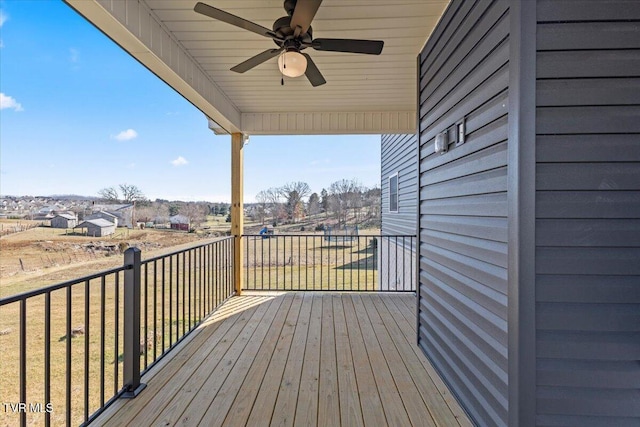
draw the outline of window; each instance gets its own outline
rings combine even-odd
[[[398,175],[397,173],[389,177],[389,212],[398,212]]]

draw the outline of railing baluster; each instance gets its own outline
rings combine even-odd
[[[271,249],[271,239],[268,239],[268,245],[269,251],[268,249],[269,258],[268,256],[269,262],[269,276],[268,274],[269,280],[268,289],[271,290]]]
[[[44,369],[44,401],[45,405],[51,402],[51,293],[46,291],[45,298],[45,321],[44,325],[45,329],[45,337],[44,360],[45,364]],[[51,417],[50,411],[46,410],[44,415],[45,417],[45,427],[50,427]]]
[[[182,255],[182,317],[181,321],[182,327],[182,335],[184,335],[186,330],[186,315],[187,313],[185,305],[186,305],[186,294],[185,290],[186,284],[186,252],[183,252]],[[179,336],[175,339],[179,340]]]
[[[361,261],[360,251],[361,252],[360,246],[361,244],[361,239],[362,238],[358,237],[358,247],[357,266],[357,276],[358,286],[358,290],[361,290],[360,269]],[[366,250],[365,252],[365,257],[366,255]]]
[[[20,392],[20,402],[26,404],[27,400],[27,348],[26,317],[26,312],[27,308],[26,303],[26,299],[22,299],[20,302],[19,316],[20,328],[20,342],[19,344],[20,348],[19,352],[20,364],[19,372],[20,382],[19,386]],[[27,420],[27,414],[26,410],[20,411],[20,423],[21,427],[26,426]]]
[[[114,296],[115,306],[115,311],[114,315],[115,319],[114,351],[114,390],[113,395],[117,394],[119,387],[118,380],[119,358],[119,279],[120,275],[116,273],[115,287]]]
[[[323,267],[324,263],[323,250],[324,242],[323,238],[321,238],[320,251],[320,286],[322,287],[324,283],[323,280]],[[316,286],[314,282],[314,290],[316,290]]]
[[[157,360],[157,262],[155,259],[153,262],[153,276],[154,274],[153,283],[153,337],[154,335],[153,344],[153,361]]]
[[[308,266],[309,268],[308,257],[309,253],[308,248],[308,236],[305,235],[305,252],[304,250],[305,256],[305,290],[308,290]]]
[[[402,236],[402,284],[403,290],[406,290],[405,287],[406,286],[405,281],[406,261],[406,253],[405,238],[406,237]]]
[[[188,294],[186,302],[188,306],[188,322],[186,330],[190,330],[192,325],[192,300],[193,302],[192,293],[192,275],[193,271],[192,258],[192,251],[188,251],[188,264],[189,262],[188,269]],[[183,328],[183,336],[185,332],[185,328]]]
[[[105,338],[106,334],[105,330],[106,314],[106,276],[101,277],[100,299],[100,321],[101,329],[100,336],[100,405],[102,408],[105,404],[105,349],[106,351],[105,342]]]
[[[220,278],[221,265],[217,262],[218,244],[213,248],[212,259],[212,264],[216,266],[215,269],[213,293],[214,307],[218,306],[219,291],[222,281]]]
[[[369,284],[369,275],[370,269],[369,271],[370,265],[369,267],[370,258],[371,242],[369,236],[363,236],[363,248],[362,250],[364,254],[363,274],[364,278],[364,287],[363,291],[370,291]]]
[[[342,251],[342,266],[340,267],[342,270],[342,289],[344,292],[345,286],[344,280],[345,274],[344,272],[346,268],[344,264],[344,248]],[[337,266],[336,267],[337,269]]]
[[[84,317],[85,332],[84,339],[84,412],[84,421],[87,421],[89,417],[89,372],[90,328],[90,281],[86,279],[84,292],[85,296],[84,300],[85,304]]]
[[[290,263],[291,285],[294,291],[295,290],[300,290],[300,285],[294,286],[294,280],[295,276],[294,267],[294,262],[293,258],[295,254],[294,253],[294,241],[293,243],[294,236],[290,236],[290,259],[289,257]],[[299,263],[299,259],[298,257],[298,261]]]
[[[349,252],[349,280],[351,289],[353,289],[353,247]],[[355,236],[356,242],[356,250],[359,251],[359,236]]]
[[[197,324],[199,324],[203,317],[203,301],[204,303],[203,294],[203,275],[202,264],[203,249],[199,247],[198,251],[197,260],[197,276],[198,278],[197,283],[198,295],[197,320]]]
[[[169,346],[171,347],[173,344],[173,334],[172,330],[173,316],[173,285],[172,287],[173,281],[173,256],[169,256],[169,299],[168,303],[169,309]],[[163,336],[164,338],[164,333]]]
[[[144,343],[143,350],[144,361],[143,365],[145,370],[147,368],[148,360],[148,305],[148,265],[146,262],[144,265],[144,310],[143,314],[144,320],[144,335],[142,339]]]
[[[71,425],[71,378],[72,355],[71,352],[71,331],[72,313],[71,309],[72,301],[72,287],[70,286],[66,288],[66,360],[66,415],[67,425]]]
[[[333,269],[335,273],[336,278],[335,289],[337,292],[338,288],[338,239],[336,239],[336,246],[335,257],[335,261],[336,263],[334,268],[333,266]]]

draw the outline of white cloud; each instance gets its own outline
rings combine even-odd
[[[77,63],[79,60],[79,56],[80,54],[78,50],[74,48],[70,48],[69,51],[69,58],[70,62],[75,63]]]
[[[19,112],[24,110],[21,104],[16,101],[13,97],[5,95],[4,93],[0,93],[0,109],[14,109],[14,110]]]
[[[180,156],[175,159],[171,161],[171,164],[176,167],[187,165],[189,163],[184,157]]]
[[[0,28],[2,27],[4,23],[8,20],[8,14],[7,16],[1,8],[0,10]],[[2,48],[4,47],[4,43],[2,39],[0,39],[0,48]]]
[[[131,129],[127,129],[127,130],[122,131],[116,135],[111,137],[119,141],[124,141],[131,140],[137,137],[139,135],[138,134],[135,130]]]
[[[126,167],[129,169],[135,169],[136,165],[136,163],[129,163]]]

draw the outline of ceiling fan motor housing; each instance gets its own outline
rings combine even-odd
[[[297,5],[297,0],[285,0],[284,3],[284,8],[286,12],[289,16],[292,16],[295,9],[296,3]]]
[[[293,38],[294,32],[290,25],[291,20],[291,16],[285,16],[277,19],[273,24],[273,29],[274,33],[283,39]],[[300,35],[296,38],[302,43],[312,43],[312,30],[311,25],[306,33]],[[273,41],[278,45],[282,44],[275,40]]]

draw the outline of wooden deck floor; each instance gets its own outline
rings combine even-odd
[[[118,401],[96,420],[97,425],[125,426],[169,425],[232,426],[292,425],[311,426],[472,426],[466,416],[415,343],[415,296],[407,294],[288,293],[275,295],[250,295],[232,298],[173,353],[142,378],[148,387],[135,399]]]

